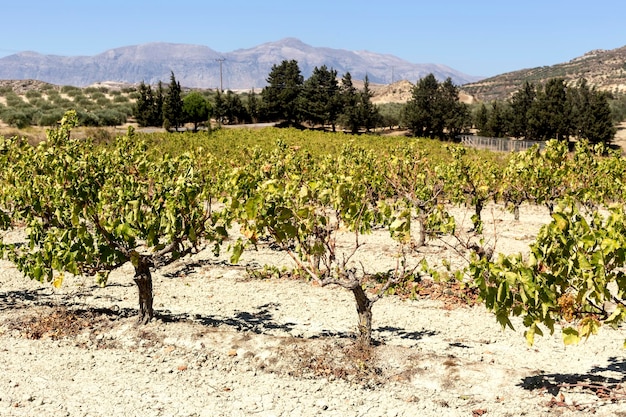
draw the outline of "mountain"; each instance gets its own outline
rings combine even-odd
[[[276,42],[265,43],[249,49],[242,49],[226,53],[216,51],[206,46],[168,43],[151,43],[112,49],[94,56],[69,56],[44,55],[33,52],[23,52],[0,58],[0,79],[33,79],[60,85],[71,85],[81,87],[104,81],[138,83],[142,81],[151,84],[162,81],[168,84],[172,70],[182,86],[193,88],[216,88],[222,85],[224,89],[240,89],[261,88],[266,85],[266,79],[273,65],[279,64],[284,60],[296,59],[303,75],[307,79],[315,67],[325,66],[337,70],[339,77],[349,71],[355,80],[363,79],[367,73],[371,83],[387,84],[403,79],[413,82],[432,72],[440,81],[448,77],[457,85],[480,80],[480,77],[470,76],[441,64],[414,64],[391,55],[311,46],[293,38],[287,38]]]
[[[491,101],[497,99],[506,99],[521,88],[526,80],[536,84],[542,84],[549,79],[559,77],[563,78],[568,82],[575,82],[583,78],[598,89],[613,92],[626,92],[626,46],[611,50],[595,50],[573,59],[568,62],[554,65],[520,70],[503,74],[465,85],[461,89],[483,101]]]

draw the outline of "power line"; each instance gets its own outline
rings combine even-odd
[[[223,78],[222,65],[225,60],[225,58],[220,58],[215,60],[218,61],[220,66],[220,92],[224,93],[223,92]]]

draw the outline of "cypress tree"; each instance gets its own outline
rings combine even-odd
[[[177,82],[173,71],[171,72],[170,83],[167,92],[164,98],[163,109],[164,124],[175,128],[177,132],[183,122],[183,109],[182,90],[179,82]]]

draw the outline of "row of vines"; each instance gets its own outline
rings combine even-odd
[[[215,138],[167,151],[173,145],[130,132],[110,144],[97,146],[90,140],[70,136],[77,121],[75,113],[68,112],[57,129],[49,130],[47,140],[34,147],[19,138],[0,138],[0,227],[23,231],[20,240],[1,234],[0,253],[28,277],[60,286],[65,274],[94,276],[104,286],[111,271],[128,262],[133,263],[139,295],[139,321],[146,324],[153,316],[152,271],[209,246],[228,253],[235,264],[246,249],[269,242],[289,254],[297,271],[321,286],[343,287],[354,295],[358,316],[358,339],[371,344],[372,304],[417,274],[439,275],[432,265],[408,263],[430,239],[458,235],[457,224],[446,208],[456,205],[471,206],[474,240],[466,243],[468,264],[453,275],[464,285],[475,287],[502,325],[512,327],[510,316],[522,316],[529,344],[544,328],[554,332],[555,324],[564,322],[564,342],[573,343],[596,332],[602,324],[617,326],[626,319],[626,277],[624,273],[626,238],[625,191],[626,159],[600,145],[577,144],[573,153],[562,143],[551,141],[543,152],[536,149],[509,155],[473,151],[458,146],[432,147],[418,141],[376,149],[350,142],[328,152],[288,143],[280,131],[268,129],[254,134],[273,139],[273,146],[236,147],[233,137],[253,134],[248,131],[230,134],[232,140],[217,142]],[[489,201],[503,202],[516,214],[524,204],[547,205],[554,220],[542,228],[528,255],[494,256],[482,242],[482,210]],[[384,227],[398,243],[398,264],[394,271],[366,271],[352,259],[362,246],[362,236]],[[348,251],[337,246],[339,234],[351,236]],[[367,285],[375,274],[380,284],[374,290]]]

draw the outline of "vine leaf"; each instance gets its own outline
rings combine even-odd
[[[574,345],[579,343],[580,341],[580,337],[579,333],[576,329],[569,327],[563,329],[562,334],[563,332],[563,343],[566,345]]]

